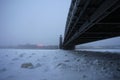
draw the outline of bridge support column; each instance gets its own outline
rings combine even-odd
[[[62,49],[62,35],[60,35],[59,42],[59,48]]]

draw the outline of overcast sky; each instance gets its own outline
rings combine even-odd
[[[37,44],[50,45],[59,44],[59,37],[61,34],[63,35],[65,27],[67,16],[70,5],[71,0],[0,0],[0,45],[11,45],[26,44],[28,43],[33,44]],[[120,38],[116,38],[114,39],[108,40],[102,43],[95,43],[90,45],[110,44],[113,43],[113,44],[117,44],[120,42]]]
[[[65,33],[64,32],[65,25],[68,12],[71,0],[0,0],[0,42],[1,46],[3,44],[11,45],[12,44],[24,44],[28,43],[35,44],[45,44],[43,45],[52,44],[58,44],[59,40],[60,33],[61,34]]]

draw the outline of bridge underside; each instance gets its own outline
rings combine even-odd
[[[65,34],[64,36],[63,49],[74,49],[76,45],[89,42],[96,41],[98,40],[110,38],[120,36],[120,0],[72,0],[71,5],[68,16],[66,24]]]

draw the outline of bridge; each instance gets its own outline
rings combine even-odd
[[[61,48],[71,50],[75,48],[75,45],[82,44],[82,43],[86,43],[103,39],[105,39],[120,36],[120,0],[72,0],[71,3],[71,7],[70,5],[68,16],[67,18],[65,31],[64,35],[64,39],[61,45]],[[61,41],[61,36],[60,39]]]

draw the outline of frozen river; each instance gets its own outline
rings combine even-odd
[[[120,80],[120,55],[119,53],[99,52],[81,51],[73,51],[55,50],[31,50],[23,49],[25,50],[15,49],[0,49],[0,80]]]

